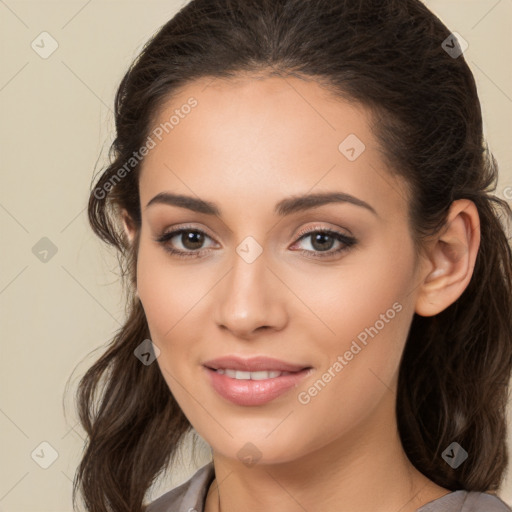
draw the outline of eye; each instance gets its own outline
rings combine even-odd
[[[356,244],[357,240],[353,237],[333,230],[313,228],[315,229],[300,233],[302,235],[296,243],[295,245],[303,240],[309,240],[308,244],[311,249],[301,249],[300,252],[306,255],[309,255],[315,258],[331,257],[332,256],[348,250]],[[338,248],[334,250],[330,250],[337,244],[338,244]]]
[[[205,232],[196,228],[187,227],[183,227],[172,231],[164,233],[155,239],[156,241],[161,244],[166,251],[178,257],[199,257],[205,252],[202,247],[206,239],[211,239]],[[178,243],[178,248],[175,247]],[[181,243],[182,248],[179,247]]]
[[[331,257],[342,252],[347,251],[358,242],[355,238],[333,230],[316,228],[303,232],[299,233],[300,237],[292,247],[303,241],[309,240],[309,245],[312,249],[299,249],[299,252],[309,257],[320,258]],[[185,226],[162,234],[154,239],[163,246],[163,249],[174,256],[186,258],[197,258],[208,252],[211,247],[202,247],[207,239],[212,240],[205,232],[199,229]],[[340,246],[336,250],[331,250],[336,243]]]

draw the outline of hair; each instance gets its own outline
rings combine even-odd
[[[106,351],[82,377],[76,398],[79,417],[88,438],[74,481],[73,501],[79,492],[88,511],[143,511],[146,492],[173,462],[185,434],[193,429],[167,386],[157,364],[142,365],[132,352],[150,334],[142,305],[134,293],[141,216],[138,183],[140,160],[112,186],[120,168],[143,146],[159,111],[182,87],[204,77],[232,80],[242,77],[294,76],[320,83],[341,99],[365,106],[372,114],[374,132],[390,171],[402,178],[409,190],[407,214],[415,247],[421,251],[426,238],[443,228],[452,201],[465,198],[474,202],[479,213],[481,240],[471,281],[458,299],[439,314],[427,318],[414,314],[399,368],[396,414],[401,442],[412,465],[438,485],[451,490],[498,491],[508,463],[506,440],[506,411],[512,364],[512,253],[503,221],[512,219],[510,206],[495,194],[499,170],[483,136],[481,109],[474,78],[462,54],[455,59],[442,48],[451,31],[418,0],[192,0],[152,36],[121,80],[115,99],[115,138],[110,149],[110,162],[102,171],[89,195],[88,216],[94,233],[117,250],[123,281],[130,289],[126,299],[126,323],[116,332]],[[468,452],[468,461],[454,469],[443,460],[442,452],[454,441]],[[125,209],[138,231],[130,244],[118,219]]]

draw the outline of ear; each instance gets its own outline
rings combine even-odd
[[[121,214],[121,218],[125,234],[131,245],[134,240],[136,229],[133,221],[131,217],[125,209],[122,209]]]
[[[450,208],[445,225],[439,234],[427,248],[428,261],[426,265],[427,270],[423,275],[416,301],[415,312],[422,316],[432,316],[444,310],[458,299],[469,283],[471,279],[480,243],[480,225],[478,211],[474,203],[466,199],[461,199],[453,202]]]

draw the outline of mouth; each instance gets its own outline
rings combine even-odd
[[[253,373],[268,372],[295,373],[312,367],[310,365],[293,363],[265,356],[260,356],[248,358],[244,358],[234,355],[230,356],[226,356],[207,361],[203,363],[204,366],[215,371],[220,370],[226,372],[234,378],[240,378],[247,379],[251,377],[237,377],[228,373],[230,372]]]
[[[291,375],[293,373],[297,373],[299,372],[276,371],[255,371],[251,372],[247,371],[242,371],[233,369],[229,369],[217,368],[219,369],[208,368],[214,371],[221,375],[225,375],[230,378],[238,380],[262,380],[271,379],[287,375]]]
[[[271,401],[298,386],[313,370],[313,366],[296,364],[265,357],[246,359],[235,357],[228,357],[205,362],[203,367],[214,390],[223,398],[234,404],[242,406],[249,406],[262,405]]]

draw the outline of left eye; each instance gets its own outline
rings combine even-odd
[[[296,243],[298,243],[303,240],[309,240],[309,245],[313,249],[302,249],[306,252],[321,253],[326,253],[330,255],[343,251],[354,245],[356,241],[354,238],[332,230],[313,230],[315,231],[310,231],[302,235]],[[336,242],[342,246],[337,249],[331,250]],[[317,256],[324,256],[320,254]]]
[[[164,249],[173,255],[180,257],[199,257],[210,248],[204,248],[203,245],[207,239],[213,240],[206,233],[199,229],[181,228],[176,230],[165,233],[155,239],[157,242],[163,245]],[[330,230],[320,230],[316,229],[302,234],[292,247],[304,240],[310,239],[309,245],[312,249],[298,249],[303,253],[311,254],[315,257],[323,257],[332,255],[347,250],[357,243],[356,239],[338,232]],[[331,250],[336,241],[341,246],[337,249]],[[181,248],[176,248],[177,241],[181,244]]]

